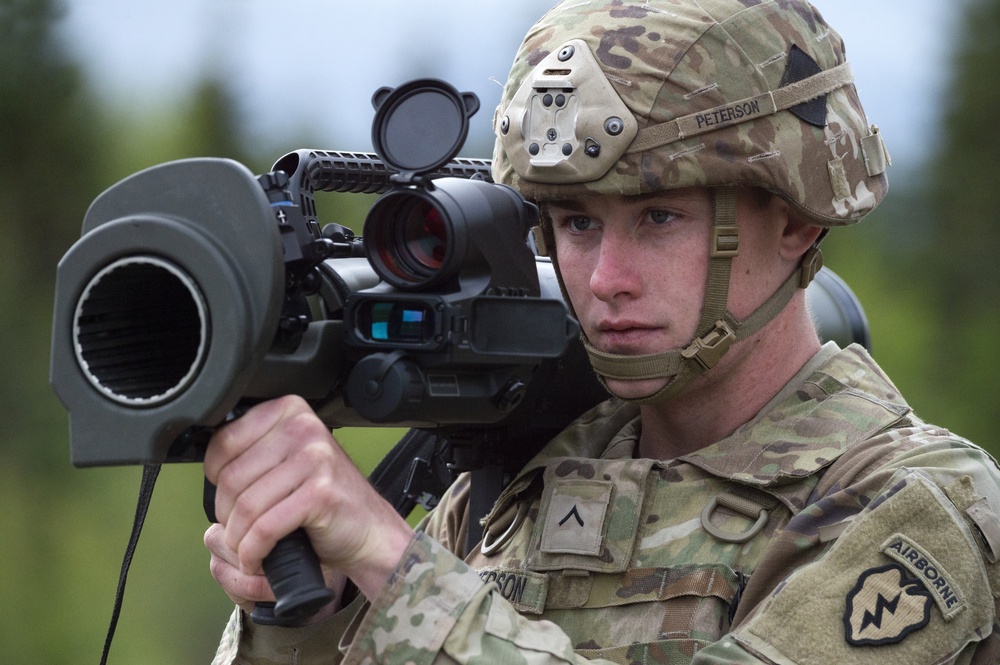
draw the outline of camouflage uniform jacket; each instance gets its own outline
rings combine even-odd
[[[237,611],[220,648],[216,663],[577,663],[591,661],[621,663],[996,663],[1000,657],[996,606],[1000,583],[1000,471],[987,453],[951,433],[919,421],[869,356],[857,346],[840,351],[827,345],[759,416],[727,438],[670,462],[633,458],[640,428],[636,407],[611,400],[582,417],[542,451],[505,490],[487,518],[488,537],[462,559],[469,486],[461,478],[426,521],[382,594],[361,610],[343,610],[327,623],[300,629],[267,629],[244,625]]]

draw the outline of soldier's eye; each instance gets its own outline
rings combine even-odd
[[[649,218],[652,223],[657,224],[664,224],[674,220],[677,216],[673,212],[666,210],[651,210],[649,213]]]

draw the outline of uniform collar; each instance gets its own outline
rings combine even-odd
[[[678,459],[694,465],[715,476],[758,487],[780,486],[806,478],[832,463],[849,449],[902,420],[911,410],[890,380],[861,346],[853,345],[843,350],[827,343],[756,417],[728,437]],[[631,457],[637,444],[640,428],[638,406],[612,398],[588,411],[542,449],[502,492],[491,514],[501,512],[511,499],[528,489],[539,472],[556,458],[618,459]]]
[[[861,346],[853,345],[843,350],[824,346],[818,363],[810,362],[760,414],[728,437],[695,452],[679,458],[717,476],[760,487],[789,483],[811,475],[829,465],[851,448],[903,419],[911,410],[890,380]]]

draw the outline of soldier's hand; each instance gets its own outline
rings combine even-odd
[[[253,577],[260,574],[262,561],[280,538],[301,527],[305,529],[329,579],[331,571],[343,571],[369,599],[378,594],[399,561],[414,534],[403,518],[373,489],[305,401],[296,397],[285,397],[257,405],[241,417],[216,431],[205,454],[205,476],[217,486],[215,510],[221,532],[210,529],[206,537],[218,569],[216,577],[236,602],[264,599]],[[221,543],[213,542],[221,534]],[[242,574],[234,577],[233,569]]]
[[[274,602],[275,598],[264,574],[245,574],[240,570],[235,552],[225,545],[224,527],[220,524],[213,524],[205,531],[204,542],[211,555],[210,569],[213,576],[232,601],[247,613],[251,612],[256,602]]]
[[[276,600],[268,581],[263,573],[247,574],[240,570],[236,553],[225,544],[225,528],[220,524],[213,524],[205,531],[204,542],[211,555],[210,566],[211,574],[230,599],[246,613],[251,613],[258,602],[272,602]],[[311,621],[319,620],[339,608],[346,577],[337,571],[325,572],[326,585],[335,591],[336,601],[312,617]]]

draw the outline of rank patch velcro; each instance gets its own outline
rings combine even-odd
[[[929,623],[932,598],[920,580],[907,576],[907,569],[896,562],[883,566],[869,569],[861,573],[855,586],[848,594],[846,609],[843,619],[846,639],[849,644],[856,646],[877,646],[899,643],[908,635],[924,627]]]
[[[605,516],[611,501],[613,486],[609,481],[582,481],[568,480],[558,482],[552,492],[541,541],[541,551],[549,553],[567,553],[600,556],[603,539]]]

